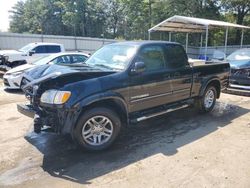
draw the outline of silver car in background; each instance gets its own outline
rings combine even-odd
[[[89,56],[89,55],[85,53],[75,52],[64,52],[62,53],[58,53],[51,55],[46,56],[39,59],[31,63],[28,63],[17,67],[10,70],[6,72],[3,78],[4,82],[4,85],[6,89],[20,89],[21,82],[23,77],[24,71],[43,65],[48,64],[53,64],[64,65],[78,63],[82,63],[86,61]]]

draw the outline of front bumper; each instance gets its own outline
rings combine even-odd
[[[17,108],[18,112],[20,112],[22,114],[31,118],[34,118],[35,114],[35,110],[33,109],[32,105],[27,105],[17,104]]]
[[[22,75],[15,76],[11,75],[6,75],[6,73],[3,77],[4,81],[4,84],[5,88],[10,89],[20,89],[21,79],[22,81]]]
[[[229,88],[234,88],[238,89],[249,90],[250,92],[250,84],[249,86],[247,85],[243,85],[233,84],[229,84]]]
[[[250,86],[250,69],[248,68],[244,68],[246,69],[231,69],[231,73],[229,79],[229,83],[234,87],[241,88],[239,89],[244,89],[243,87],[244,87],[249,88]],[[242,87],[237,87],[239,86],[243,86]]]
[[[41,131],[52,132],[60,134],[69,134],[71,133],[71,129],[76,122],[76,118],[78,114],[74,112],[70,112],[64,109],[54,109],[52,110],[54,111],[47,111],[52,109],[47,109],[34,108],[33,105],[29,105],[17,104],[17,111],[24,115],[31,118],[34,118],[34,130],[36,133],[40,133]]]

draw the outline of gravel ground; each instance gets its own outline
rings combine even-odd
[[[38,135],[32,132],[32,119],[19,114],[16,109],[16,103],[26,101],[22,93],[0,91],[0,187],[23,187],[27,188],[42,187],[107,187],[111,188],[134,187],[223,187],[250,187],[250,98],[225,94],[221,97],[212,113],[200,116],[194,109],[187,109],[149,120],[125,130],[113,146],[109,150],[97,153],[92,153],[78,150],[69,139],[50,133],[43,133]]]

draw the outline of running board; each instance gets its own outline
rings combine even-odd
[[[170,108],[164,111],[153,114],[140,117],[135,120],[138,122],[143,121],[154,117],[162,115],[168,113],[178,110],[186,108],[190,106],[191,105],[185,104],[184,105],[173,108]]]

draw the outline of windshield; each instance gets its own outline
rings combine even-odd
[[[44,56],[32,62],[31,63],[31,64],[38,65],[43,65],[48,63],[53,60],[54,56],[55,55],[50,56],[52,55],[46,55],[48,56]]]
[[[19,50],[19,51],[26,52],[30,51],[34,46],[34,44],[30,43],[32,44],[29,44],[25,46],[20,49]]]
[[[238,50],[234,52],[226,58],[228,59],[226,60],[250,60],[250,49],[240,49],[242,50]]]
[[[105,46],[97,51],[85,62],[87,65],[96,66],[101,66],[105,68],[120,70],[124,70],[128,65],[132,58],[136,52],[137,48],[136,46],[128,45],[117,45],[111,44],[113,45],[109,45]]]

